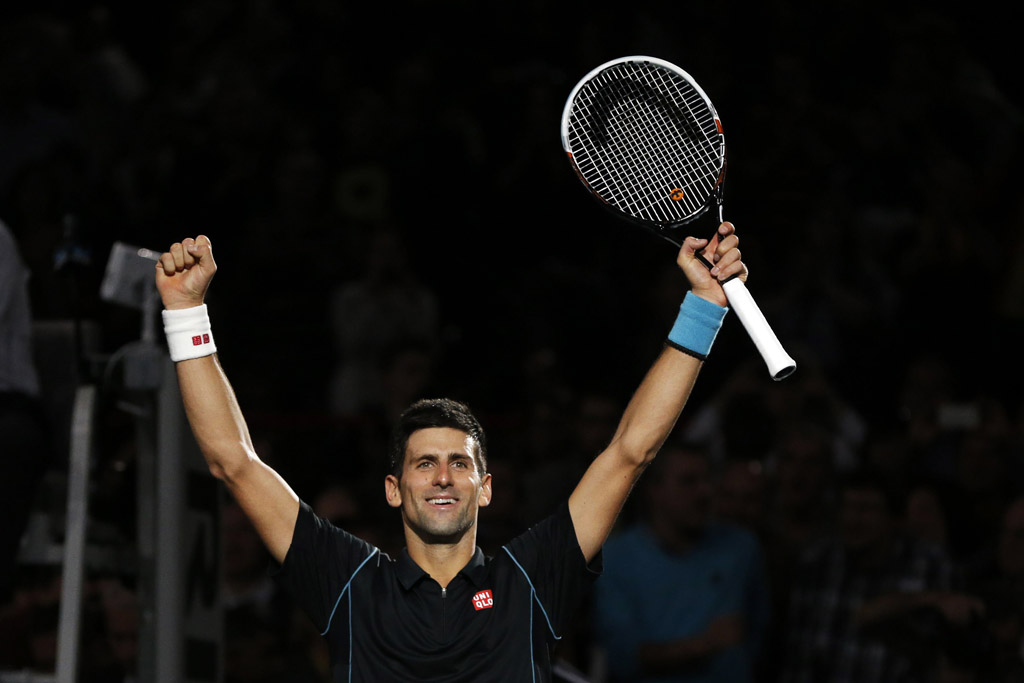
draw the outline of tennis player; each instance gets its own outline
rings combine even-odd
[[[673,429],[728,309],[721,281],[746,275],[732,224],[723,223],[711,241],[687,237],[676,260],[691,285],[665,346],[630,401],[610,443],[593,461],[568,499],[552,515],[509,542],[493,557],[485,557],[476,544],[477,511],[492,500],[492,481],[486,466],[486,437],[477,420],[463,404],[447,399],[417,401],[398,421],[391,450],[391,469],[384,482],[386,503],[401,512],[406,546],[396,558],[317,517],[277,473],[259,459],[232,389],[220,365],[204,300],[217,268],[209,239],[203,235],[173,244],[156,265],[156,281],[164,306],[164,325],[188,420],[212,473],[223,482],[251,520],[276,563],[272,570],[328,641],[334,681],[551,681],[551,652],[593,579],[600,573],[600,551],[632,487]],[[697,249],[712,257],[715,266],[709,271],[694,258]]]

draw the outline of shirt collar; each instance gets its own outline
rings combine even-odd
[[[429,576],[410,556],[407,548],[403,548],[398,557],[397,566],[397,578],[404,589],[408,590],[412,588],[423,579]],[[459,573],[465,576],[476,586],[482,585],[486,579],[486,564],[484,554],[480,548],[476,546],[474,554],[468,563]]]

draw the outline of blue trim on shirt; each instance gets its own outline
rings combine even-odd
[[[532,632],[533,628],[533,615],[532,602],[535,601],[540,608],[544,616],[550,632],[556,641],[562,638],[556,634],[551,624],[550,619],[543,605],[539,599],[535,588],[528,574],[506,545],[502,547],[522,573],[531,589],[530,632],[529,638],[531,659],[531,674],[534,681],[536,680],[535,657],[534,657]]]
[[[346,591],[347,591],[352,581],[367,562],[378,553],[379,549],[375,547],[372,553],[362,561],[343,588],[336,601],[328,620],[326,628],[320,635],[322,636],[326,635],[330,628],[334,615],[339,604]],[[351,630],[350,632],[350,640],[351,638]],[[350,606],[350,613],[351,611],[351,604]]]
[[[547,613],[537,594],[528,574],[508,548],[507,546],[501,547],[510,557],[523,574],[527,581],[531,589],[531,594],[533,598],[537,603],[543,613],[549,629],[553,637],[557,640],[562,639],[554,631]]]

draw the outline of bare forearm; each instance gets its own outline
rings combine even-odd
[[[626,456],[637,460],[638,464],[646,464],[654,457],[674,427],[691,392],[702,364],[698,359],[670,347],[666,346],[647,374],[626,408],[611,443]]]
[[[213,474],[221,479],[230,479],[256,457],[248,428],[229,382],[215,355],[178,362],[176,368],[181,393],[187,417],[197,442]]]

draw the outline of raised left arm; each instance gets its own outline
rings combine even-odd
[[[676,261],[689,279],[691,289],[671,338],[683,338],[684,343],[666,346],[648,372],[626,408],[610,444],[591,464],[570,497],[569,508],[580,546],[588,563],[597,554],[607,538],[631,490],[644,469],[653,459],[671,432],[689,396],[702,364],[706,349],[694,349],[684,341],[713,339],[727,300],[720,282],[734,276],[745,277],[746,269],[741,261],[733,226],[726,221],[709,244],[704,239],[686,238]],[[710,272],[693,255],[701,250],[715,262]],[[681,351],[677,346],[688,348],[690,352]]]

